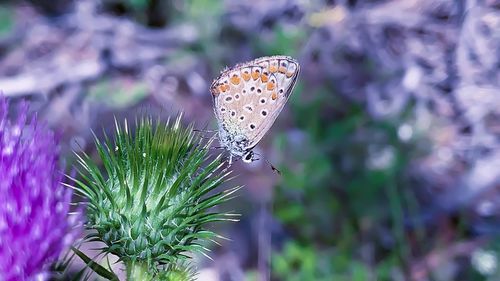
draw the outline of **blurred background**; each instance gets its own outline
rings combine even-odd
[[[283,172],[280,177],[262,161],[246,164],[239,162],[233,166],[239,176],[226,186],[245,185],[237,198],[223,207],[242,214],[240,222],[214,225],[215,229],[232,240],[211,247],[213,261],[202,256],[194,258],[202,280],[500,280],[500,18],[500,2],[496,0],[254,0],[250,1],[174,0],[31,0],[27,1],[0,1],[0,90],[15,103],[26,97],[38,115],[61,133],[64,156],[68,167],[74,163],[73,149],[93,153],[91,129],[99,133],[113,130],[113,117],[132,119],[144,113],[165,118],[184,112],[185,122],[194,122],[199,129],[216,129],[209,86],[223,68],[261,56],[286,55],[297,58],[302,67],[297,85],[287,105],[271,129],[256,149]]]

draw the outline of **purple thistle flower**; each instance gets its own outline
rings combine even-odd
[[[44,125],[37,122],[36,117],[28,121],[27,104],[23,102],[19,107],[18,118],[11,121],[8,118],[8,102],[0,94],[0,281],[19,280],[45,279],[47,275],[47,267],[58,258],[61,253],[73,240],[75,236],[75,216],[68,217],[72,193],[71,189],[64,187],[61,182],[64,173],[59,168],[59,148],[57,139],[54,133]]]

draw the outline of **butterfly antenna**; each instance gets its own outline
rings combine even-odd
[[[205,136],[203,135],[198,136],[202,139],[206,140],[207,139],[211,139],[212,137]],[[195,129],[194,131],[196,132]]]
[[[193,129],[194,132],[209,133],[215,133],[218,131],[216,130],[207,130],[208,124],[208,122],[205,122],[204,127],[203,125],[202,129]]]
[[[216,134],[219,132],[215,130],[207,130],[208,123],[204,123],[206,124],[203,127],[203,129],[198,129],[192,128],[193,132],[198,133],[200,133],[200,137],[203,139],[211,139],[215,136],[214,135],[210,136],[204,135],[207,134]]]
[[[193,131],[198,132],[211,133],[215,133],[219,131],[215,130],[205,130],[197,129],[193,129]]]
[[[278,169],[273,165],[266,159],[264,157],[264,159],[266,162],[271,168],[271,169],[279,175],[281,176],[282,174],[280,170]]]
[[[270,167],[274,172],[281,176],[282,174],[280,170],[275,167],[272,163],[260,154],[255,153],[253,154],[260,156],[258,157],[262,157],[261,158],[255,160],[260,160],[262,158],[262,160],[264,160]]]
[[[193,129],[194,132],[209,133],[215,133],[218,131],[214,130],[205,130],[197,129]]]

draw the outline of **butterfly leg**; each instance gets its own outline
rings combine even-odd
[[[214,150],[218,150],[225,149],[225,147],[219,146],[214,146],[216,147],[211,147],[208,149]]]
[[[210,139],[212,139],[212,137],[204,136],[205,135],[200,135],[200,138],[205,140]]]
[[[216,133],[219,131],[215,130],[207,130],[193,129],[194,132],[209,133]]]
[[[203,139],[211,139],[215,137],[213,136],[208,136],[205,134],[212,134],[217,132],[218,131],[205,130],[193,129],[193,132],[198,133],[199,133],[200,138]]]

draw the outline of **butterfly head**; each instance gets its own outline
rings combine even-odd
[[[247,153],[242,156],[242,158],[243,162],[248,163],[250,163],[254,161],[259,160],[255,158],[255,155],[253,151],[248,151]]]

